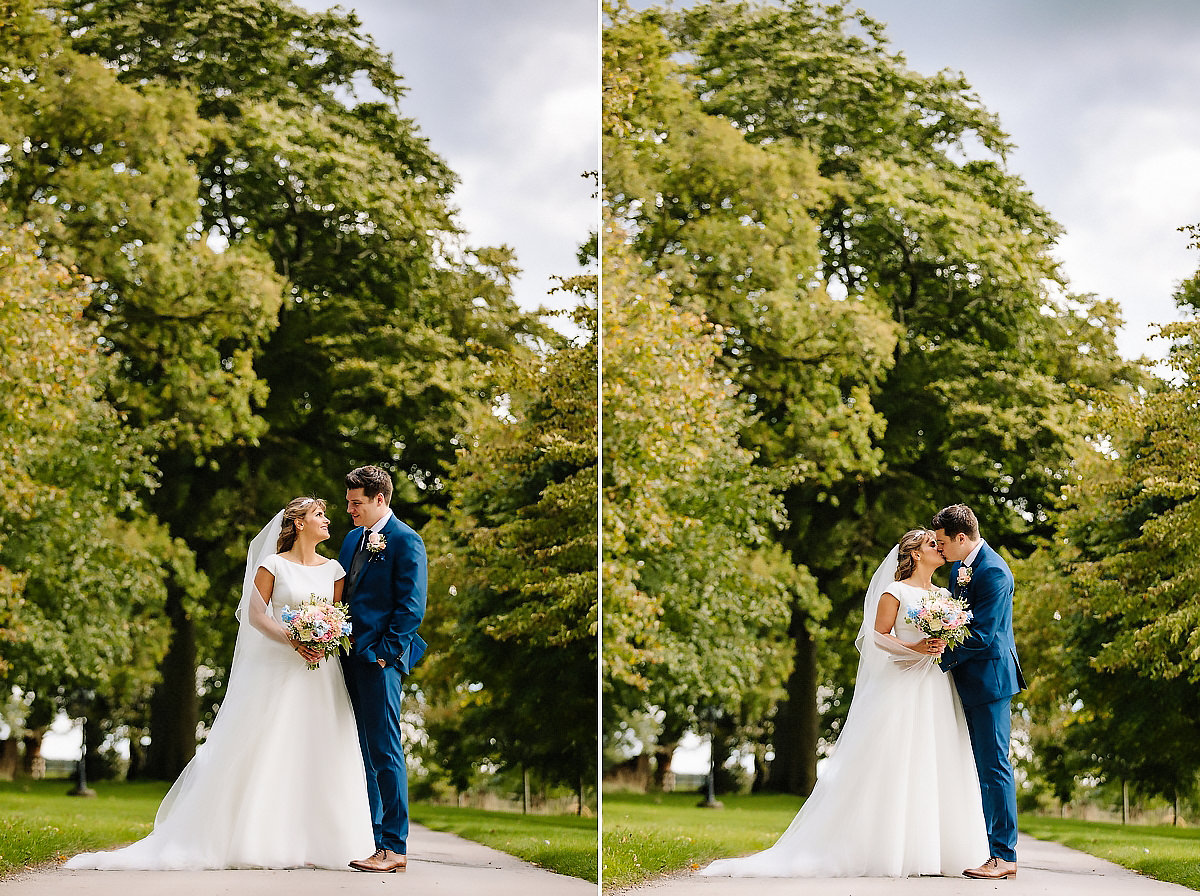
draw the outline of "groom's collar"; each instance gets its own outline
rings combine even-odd
[[[962,562],[962,566],[972,566],[977,558],[980,551],[986,543],[982,538],[975,547]]]
[[[388,526],[395,514],[389,509],[386,514],[381,517],[373,526],[369,527],[370,532],[380,533]]]
[[[380,533],[388,526],[394,515],[393,511],[389,508],[387,512],[373,525],[368,527],[364,527],[364,536],[367,532]]]

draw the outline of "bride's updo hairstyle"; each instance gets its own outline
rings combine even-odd
[[[314,503],[323,511],[327,506],[325,500],[309,497],[296,497],[284,509],[280,535],[277,542],[277,553],[284,553],[290,550],[295,543],[298,533],[296,524],[306,516]]]
[[[922,545],[929,536],[929,530],[919,528],[906,532],[898,542],[898,564],[894,579],[898,581],[908,578],[916,568],[916,560],[913,554],[919,551]]]

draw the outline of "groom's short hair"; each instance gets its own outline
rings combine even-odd
[[[385,505],[390,505],[393,489],[391,477],[386,471],[376,466],[369,465],[356,468],[348,473],[345,478],[345,482],[347,489],[361,488],[368,499],[373,499],[376,495],[383,494]]]
[[[979,532],[978,521],[972,510],[966,504],[955,504],[939,510],[934,516],[931,523],[931,528],[935,530],[943,530],[945,534],[952,537],[961,534],[965,534],[973,540],[977,539]]]

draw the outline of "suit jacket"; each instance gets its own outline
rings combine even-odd
[[[407,675],[425,652],[426,644],[417,631],[426,610],[427,576],[426,554],[422,539],[415,531],[393,515],[381,531],[387,545],[379,555],[369,555],[357,578],[352,581],[349,571],[343,597],[350,609],[354,643],[352,657],[371,663],[381,659]],[[338,560],[346,570],[350,571],[354,554],[363,537],[364,527],[357,527],[346,536]]]
[[[984,542],[974,559],[969,584],[958,586],[959,561],[952,564],[950,571],[951,592],[954,596],[965,598],[974,615],[970,626],[971,634],[961,646],[945,652],[941,664],[944,671],[952,671],[956,687],[964,706],[975,706],[1013,696],[1026,686],[1017,655],[1012,621],[1013,609],[1014,579],[1004,559]]]

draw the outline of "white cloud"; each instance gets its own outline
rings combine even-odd
[[[1142,3],[1015,0],[1002,4],[964,3],[953,0],[860,0],[869,14],[887,23],[893,47],[904,52],[912,68],[926,73],[949,67],[963,72],[986,106],[998,115],[1017,147],[1009,167],[1026,181],[1038,202],[1066,229],[1057,251],[1073,289],[1118,300],[1127,323],[1117,342],[1125,356],[1164,357],[1165,343],[1148,341],[1152,325],[1177,319],[1172,293],[1178,281],[1195,273],[1199,259],[1177,228],[1200,220],[1200,115],[1193,89],[1200,77],[1200,4],[1154,0]]]

